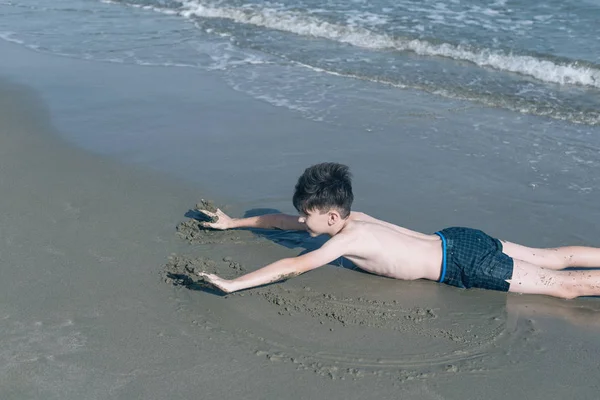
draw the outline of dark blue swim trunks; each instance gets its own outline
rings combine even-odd
[[[505,281],[512,278],[513,270],[513,259],[502,252],[502,243],[497,239],[493,238],[479,230],[460,227],[451,227],[435,233],[442,238],[443,254],[442,269],[439,282],[462,288],[480,288],[503,291],[508,291],[509,283]]]

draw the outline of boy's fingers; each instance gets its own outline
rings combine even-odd
[[[200,222],[199,225],[204,228],[217,229],[217,230],[220,229],[216,227],[214,223],[208,222]]]

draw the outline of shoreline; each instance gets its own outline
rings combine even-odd
[[[244,231],[216,233],[193,245],[178,237],[174,228],[206,193],[165,173],[118,161],[113,157],[91,154],[65,141],[55,124],[55,115],[39,91],[0,77],[0,271],[5,278],[0,283],[0,397],[20,399],[142,398],[147,399],[218,397],[223,399],[254,398],[462,398],[596,398],[595,378],[597,345],[597,299],[561,300],[474,290],[465,291],[425,281],[396,281],[329,265],[286,282],[223,297],[207,291],[172,287],[161,275],[170,255],[198,259],[219,271],[252,270],[274,259],[299,254],[304,244],[301,238],[282,235],[271,239]],[[71,85],[89,84],[96,77],[80,71]],[[256,200],[232,204],[231,209],[241,212],[256,205]],[[117,120],[123,98],[116,96],[109,105]],[[224,103],[216,120],[230,114],[233,105]],[[279,178],[296,175],[295,165],[289,165]]]

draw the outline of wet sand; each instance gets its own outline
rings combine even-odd
[[[404,282],[373,276],[337,263],[281,283],[223,296],[197,281],[195,274],[200,268],[232,277],[257,268],[277,258],[297,255],[312,243],[298,233],[236,231],[215,232],[198,229],[193,208],[208,193],[166,175],[86,152],[62,141],[48,106],[32,88],[6,80],[0,81],[0,287],[0,397],[4,399],[50,399],[327,398],[494,399],[517,398],[540,399],[597,399],[600,320],[599,299],[561,300],[474,290],[464,291],[424,281]]]

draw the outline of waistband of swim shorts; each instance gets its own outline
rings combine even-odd
[[[442,233],[438,231],[439,232],[434,232],[441,238],[442,242],[443,253],[442,256],[442,267],[441,271],[440,278],[437,282],[443,283],[443,282],[445,278],[447,265],[447,244],[446,239]]]

